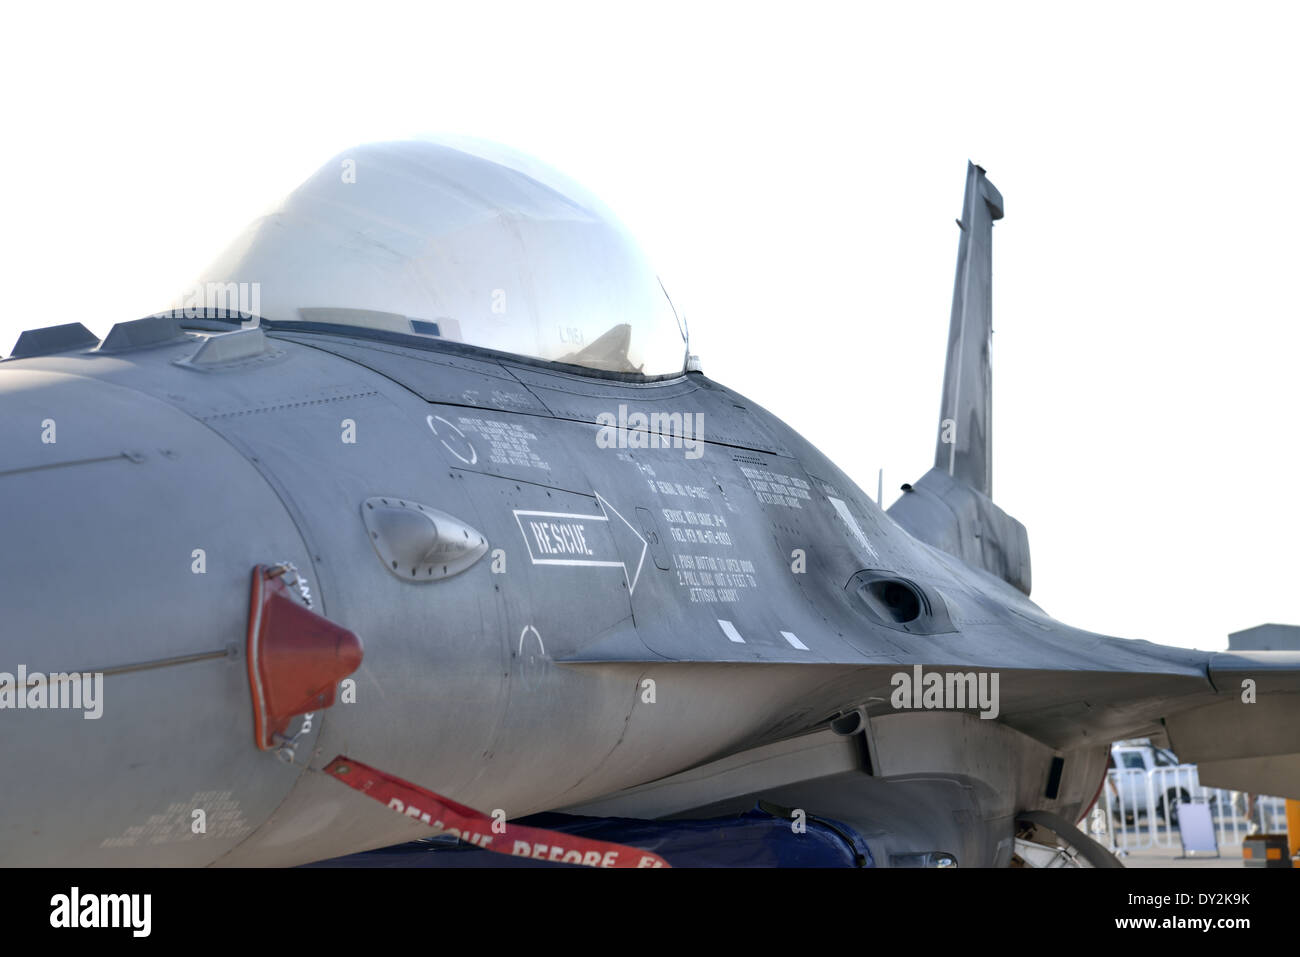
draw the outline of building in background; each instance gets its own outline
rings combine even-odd
[[[1263,624],[1228,635],[1229,650],[1273,650],[1300,651],[1300,626],[1273,624]]]

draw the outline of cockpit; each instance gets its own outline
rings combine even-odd
[[[239,290],[240,307],[272,323],[386,332],[441,340],[609,372],[657,376],[683,372],[687,352],[686,334],[661,284],[634,241],[608,209],[578,185],[533,159],[498,146],[471,141],[419,141],[372,143],[338,155],[255,222],[204,271],[181,306],[215,290]]]

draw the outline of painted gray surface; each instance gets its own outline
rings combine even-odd
[[[961,230],[940,415],[940,433],[936,448],[935,467],[987,497],[992,495],[991,370],[989,359],[992,330],[991,260],[993,223],[1004,216],[1003,199],[980,167],[968,162],[962,215],[957,224]],[[945,441],[944,422],[951,422],[950,441]]]
[[[1030,601],[1027,536],[987,498],[988,426],[968,430],[962,469],[932,471],[888,514],[801,436],[764,409],[697,372],[652,382],[575,372],[420,338],[267,324],[256,338],[204,322],[153,321],[109,334],[118,351],[88,349],[0,364],[0,588],[4,588],[0,670],[110,669],[154,663],[105,677],[105,714],[96,722],[68,712],[5,711],[0,751],[12,772],[0,778],[0,863],[289,865],[405,841],[426,831],[317,773],[336,753],[362,760],[487,812],[500,807],[513,817],[557,807],[614,806],[648,784],[823,734],[831,718],[858,710],[865,716],[853,767],[842,748],[795,780],[785,762],[758,763],[744,782],[678,791],[671,814],[763,797],[859,825],[881,856],[952,852],[963,865],[1005,863],[1017,813],[1038,809],[1069,819],[1085,810],[1101,781],[1108,741],[1167,729],[1181,757],[1219,761],[1238,787],[1299,795],[1300,654],[1214,655],[1087,633],[1055,621]],[[309,581],[319,611],[360,635],[366,649],[355,701],[317,715],[293,768],[254,748],[243,646],[253,565],[290,559]],[[426,505],[483,535],[488,552],[460,572],[430,581],[395,576],[373,544],[361,509],[384,496]],[[892,708],[892,677],[921,663],[926,670],[998,672],[999,716]],[[847,584],[865,570],[910,581],[943,606],[952,630],[914,635],[879,623]],[[597,416],[628,409],[703,415],[705,441],[699,458],[673,447],[600,447]],[[988,288],[980,202],[961,241],[969,288]],[[187,813],[204,805],[222,809],[222,836],[191,834]],[[582,526],[582,555],[546,550],[563,538],[532,525]],[[969,423],[987,412],[987,365],[974,376],[986,388],[957,402]],[[1058,796],[1043,796],[1052,758],[1066,758]],[[1262,703],[1240,703],[1240,679],[1257,679]],[[949,361],[982,364],[987,351],[960,348]],[[192,549],[206,550],[207,573],[192,574]],[[57,443],[41,442],[43,420],[58,421]]]

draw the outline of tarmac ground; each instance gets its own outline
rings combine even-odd
[[[1184,855],[1177,828],[1171,831],[1162,823],[1157,823],[1154,836],[1143,819],[1140,828],[1128,827],[1116,833],[1116,843],[1120,846],[1115,852],[1125,867],[1134,868],[1152,867],[1157,868],[1241,868],[1246,866],[1240,837],[1244,837],[1244,821],[1236,842],[1220,843],[1218,854],[1198,852],[1192,855]],[[1300,861],[1294,864],[1300,868]]]

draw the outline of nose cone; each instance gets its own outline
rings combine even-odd
[[[244,646],[249,613],[248,582],[254,565],[286,560],[310,570],[309,556],[279,499],[242,455],[204,425],[162,400],[92,377],[121,363],[108,357],[9,361],[0,367],[0,718],[0,763],[0,864],[12,865],[210,864],[249,836],[286,794],[301,770],[256,749]]]

